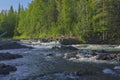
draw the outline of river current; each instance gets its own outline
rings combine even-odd
[[[12,72],[8,75],[0,75],[0,80],[77,80],[79,77],[75,75],[75,71],[78,71],[80,67],[80,63],[76,62],[75,64],[74,60],[67,60],[63,58],[64,54],[67,53],[71,53],[68,51],[62,51],[51,49],[53,45],[50,44],[46,45],[39,45],[35,44],[33,45],[28,45],[34,47],[34,49],[18,49],[4,50],[0,50],[0,52],[4,53],[8,52],[14,54],[19,54],[23,56],[23,58],[14,59],[12,60],[0,61],[0,63],[4,63],[10,65],[18,67],[16,72]],[[85,49],[102,49],[113,50],[114,47],[114,50],[119,50],[120,48],[119,46],[114,46],[116,45],[110,46],[106,45],[102,46],[98,45],[72,45],[75,47]],[[95,60],[93,59],[92,59],[93,61]]]

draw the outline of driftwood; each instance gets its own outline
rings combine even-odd
[[[6,32],[5,32],[0,35],[0,44],[2,43],[2,39],[1,36],[2,37],[6,34],[8,33]]]
[[[6,32],[5,32],[1,34],[0,37],[1,38],[2,37],[6,34],[8,33]]]

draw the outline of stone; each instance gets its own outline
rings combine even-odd
[[[9,60],[18,58],[22,58],[23,56],[18,54],[14,54],[6,53],[0,53],[0,60]]]
[[[103,73],[106,74],[114,74],[116,73],[112,70],[107,68],[103,70]]]
[[[115,61],[119,62],[120,60],[120,53],[106,53],[108,54],[104,54],[98,55],[99,56],[95,59],[100,60],[108,60]]]
[[[68,50],[75,51],[80,50],[72,46],[61,46],[61,49],[64,50]]]
[[[13,66],[8,65],[1,63],[0,64],[0,75],[5,75],[9,74],[9,73],[17,70],[17,68]]]
[[[15,49],[26,48],[30,48],[32,47],[28,47],[20,44],[16,42],[11,42],[13,41],[9,42],[6,42],[8,41],[4,42],[4,44],[0,44],[0,50],[9,49]]]
[[[50,53],[45,56],[54,56],[54,54]]]
[[[120,66],[115,66],[114,69],[116,70],[120,70]]]
[[[55,50],[60,50],[71,51],[75,51],[80,50],[72,46],[60,45],[62,46],[56,46],[51,48]]]

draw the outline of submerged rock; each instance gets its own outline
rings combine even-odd
[[[120,66],[115,66],[114,69],[116,70],[120,70]]]
[[[85,69],[84,71],[76,71],[76,76],[80,76],[87,75],[93,75],[97,74],[93,71],[89,71],[89,69]]]
[[[52,57],[56,55],[54,54],[50,53],[45,56],[51,56]]]
[[[112,70],[107,68],[108,69],[104,69],[103,72],[105,74],[114,74],[116,73]]]
[[[9,60],[18,58],[22,58],[23,56],[18,54],[14,54],[6,53],[0,53],[0,61],[3,60]]]
[[[112,69],[107,68],[103,70],[103,73],[106,74],[110,74],[118,76],[120,76],[120,66],[116,66]]]
[[[4,63],[0,63],[0,75],[5,75],[9,74],[9,73],[17,70],[17,68],[13,66],[2,64]]]
[[[120,66],[116,66],[113,68],[116,73],[116,75],[119,75],[120,77]]]

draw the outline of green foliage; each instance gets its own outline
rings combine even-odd
[[[16,11],[15,13],[12,6],[11,6],[8,12],[4,11],[3,10],[0,14],[1,15],[0,18],[0,34],[4,32],[8,32],[7,33],[6,37],[12,37],[14,35],[14,31],[16,24]]]
[[[7,12],[5,11],[1,11],[0,14],[0,34],[6,31],[9,33],[5,36],[13,37],[13,36],[18,38],[34,38],[53,37],[59,37],[62,35],[69,37],[74,36],[76,37],[83,42],[86,42],[92,39],[93,40],[105,41],[104,40],[112,41],[116,39],[120,39],[120,32],[119,34],[120,26],[120,0],[33,0],[29,5],[28,9],[24,9],[21,5],[19,5],[18,12],[15,12],[12,7]]]

